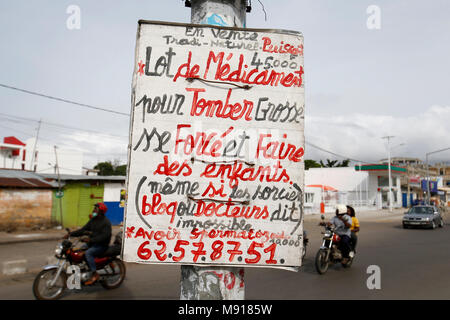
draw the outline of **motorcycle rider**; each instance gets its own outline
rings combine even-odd
[[[352,225],[352,221],[351,217],[347,213],[347,209],[346,205],[341,204],[336,206],[336,215],[332,218],[330,222],[327,223],[329,226],[334,225],[335,229],[335,233],[340,236],[341,239],[339,243],[339,248],[341,251],[343,256],[342,263],[345,264],[349,261],[349,254],[351,250],[351,231],[350,229]]]
[[[357,235],[360,229],[360,226],[359,221],[356,217],[354,208],[350,206],[347,205],[347,213],[352,219],[352,225],[350,229],[351,231],[351,240],[354,252],[355,250],[356,252],[356,247],[358,238]]]
[[[81,229],[71,232],[63,237],[67,239],[70,235],[76,237],[85,235],[88,233],[90,237],[82,239],[82,241],[87,242],[89,248],[85,251],[85,259],[92,273],[92,278],[84,284],[90,285],[96,282],[100,277],[96,270],[95,258],[103,254],[108,248],[110,242],[112,230],[111,222],[109,220],[105,215],[108,207],[103,203],[96,203],[93,212],[90,216],[92,218]]]

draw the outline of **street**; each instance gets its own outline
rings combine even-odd
[[[450,227],[448,217],[444,216],[446,226],[434,230],[424,229],[403,229],[401,225],[402,213],[398,213],[385,216],[360,216],[361,228],[358,245],[358,252],[351,268],[345,269],[338,265],[331,267],[326,274],[320,275],[315,271],[314,261],[315,255],[320,245],[322,228],[318,226],[320,215],[305,216],[305,225],[310,241],[304,263],[299,272],[294,272],[265,268],[245,268],[245,299],[252,300],[342,299],[450,299],[450,274],[447,269],[450,264]],[[67,291],[63,298],[67,300],[117,299],[125,300],[134,299],[171,299],[178,300],[180,295],[180,266],[127,264],[127,278],[120,288],[108,291],[97,285],[78,291]],[[0,299],[34,299],[31,288],[34,277],[53,251],[57,241],[44,241],[5,245],[0,246],[0,260],[27,257],[30,262],[29,273],[21,275],[7,276],[0,276]],[[368,289],[367,282],[372,273],[368,271],[368,266],[379,266],[381,274],[381,289]]]

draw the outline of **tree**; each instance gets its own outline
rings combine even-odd
[[[340,167],[349,167],[350,159],[345,159],[347,160],[343,160],[339,166]]]
[[[338,161],[339,160],[332,160],[326,159],[327,163],[325,165],[321,159],[320,162],[320,163],[322,167],[329,167],[327,168],[335,167],[335,166]]]
[[[127,165],[120,165],[118,161],[116,159],[113,164],[111,161],[101,162],[94,166],[94,169],[99,170],[98,176],[108,176],[121,175],[125,176],[126,174]]]
[[[125,176],[127,173],[127,166],[126,164],[124,165],[120,165],[115,168],[115,171],[116,175],[120,175]]]
[[[304,162],[305,166],[305,170],[307,170],[311,168],[318,168],[322,167],[320,163],[318,163],[314,160],[305,160]]]
[[[98,176],[107,176],[114,175],[114,171],[115,171],[111,163],[112,162],[106,161],[108,162],[101,162],[94,166],[94,169],[99,170]]]
[[[331,168],[332,167],[348,167],[350,162],[350,160],[349,159],[343,160],[340,164],[338,160],[332,160],[326,159],[327,163],[325,165],[320,159],[320,165],[323,167]]]

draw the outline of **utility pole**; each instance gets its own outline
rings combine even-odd
[[[34,165],[36,149],[39,136],[40,129],[41,125],[41,120],[40,118],[38,126],[36,139],[34,145],[32,155],[30,167],[30,171],[35,171],[36,168],[32,165]]]
[[[391,170],[391,157],[390,152],[391,154],[390,145],[390,139],[395,137],[393,136],[384,136],[386,137],[382,137],[382,139],[387,139],[388,147],[387,146],[388,152],[388,168],[389,174],[388,172],[389,178],[389,188],[388,195],[389,207],[389,211],[391,212],[393,211],[392,204],[392,189]]]
[[[180,300],[243,300],[245,295],[244,276],[244,268],[236,267],[202,267],[187,265],[181,265],[181,287]],[[191,8],[191,23],[196,24],[202,24],[217,25],[229,27],[237,27],[242,28],[246,26],[246,12],[251,12],[246,0],[185,0],[185,6]],[[233,278],[240,285],[234,286],[232,290],[227,290],[221,283],[220,279]]]
[[[63,227],[63,221],[62,204],[61,187],[60,172],[58,163],[57,152],[56,150],[57,148],[56,144],[54,147],[56,162],[56,166],[58,178],[58,191],[59,197],[60,211],[60,215],[61,227]]]
[[[363,203],[362,196],[362,181],[360,181],[359,184],[359,205],[358,205],[361,209],[362,205],[362,201]],[[359,162],[359,167],[361,168],[361,162]],[[361,171],[360,169],[360,174],[361,172]]]

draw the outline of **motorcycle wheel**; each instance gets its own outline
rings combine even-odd
[[[327,272],[329,266],[329,262],[327,258],[327,251],[322,249],[321,249],[317,252],[315,260],[315,265],[316,269],[319,274],[323,274]]]
[[[56,269],[49,269],[47,270],[42,270],[35,278],[33,285],[33,294],[37,300],[56,300],[60,298],[63,294],[66,288],[67,277],[65,273],[61,272],[54,286],[50,288],[50,284],[56,275],[58,270]]]
[[[120,286],[124,280],[125,279],[126,271],[125,265],[122,261],[118,259],[115,259],[105,267],[104,270],[107,271],[107,276],[106,274],[105,279],[100,282],[102,286],[106,289],[114,289]]]

